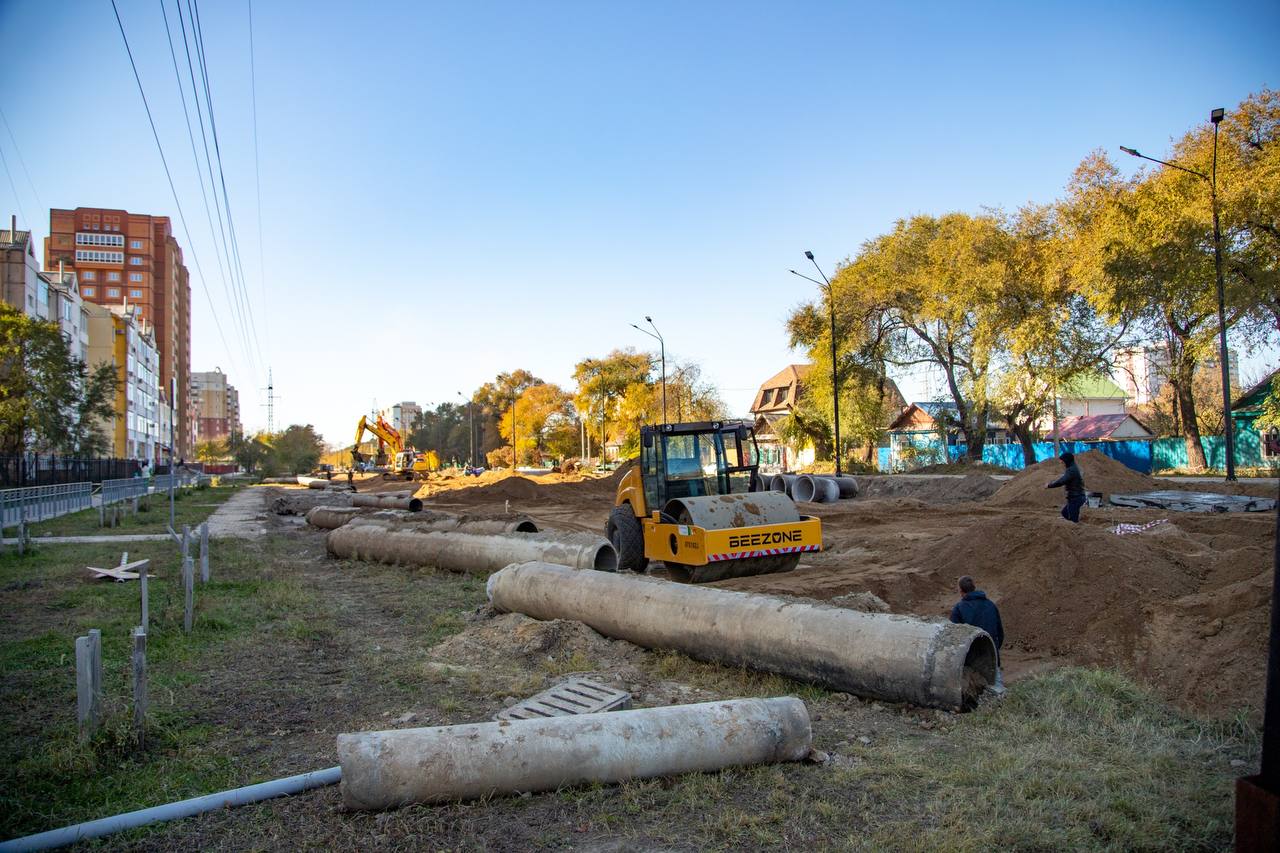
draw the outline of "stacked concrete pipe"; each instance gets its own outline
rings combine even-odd
[[[791,494],[795,501],[821,503],[834,502],[840,499],[840,488],[834,479],[830,478],[805,474],[796,479],[792,487]]]
[[[777,474],[773,476],[770,485],[772,491],[785,492],[788,496],[792,496],[793,486],[799,475],[789,474]]]
[[[812,724],[803,702],[793,697],[745,699],[592,714],[338,735],[337,742],[344,803],[348,809],[388,809],[412,803],[454,802],[502,794],[555,790],[565,786],[597,783],[608,784],[694,772],[714,772],[728,767],[802,760],[810,751]]]
[[[393,527],[385,524],[356,522],[339,527],[328,534],[326,542],[329,553],[338,557],[402,565],[431,566],[451,571],[487,575],[514,563],[537,561],[577,568],[614,572],[617,567],[617,553],[607,539],[593,534],[569,533],[474,533],[457,531],[419,531],[408,525]]]
[[[351,499],[351,505],[357,507],[406,510],[410,512],[420,512],[423,507],[422,500],[411,496],[404,496],[369,494],[354,494]]]
[[[488,598],[498,610],[522,613],[541,620],[565,619],[583,622],[604,635],[651,648],[675,649],[692,657],[776,673],[866,697],[960,710],[972,708],[985,687],[995,679],[996,649],[988,634],[972,626],[930,622],[902,616],[861,612],[838,607],[713,588],[681,585],[642,576],[576,571],[544,562],[510,566],[488,578]]]

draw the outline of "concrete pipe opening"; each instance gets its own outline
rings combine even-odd
[[[965,655],[963,666],[961,704],[962,710],[971,710],[976,707],[983,693],[988,686],[995,684],[998,664],[998,654],[993,641],[988,635],[983,634],[973,638]]]
[[[808,475],[803,475],[797,479],[792,490],[795,501],[824,503],[837,501],[840,495],[839,488],[833,479]]]
[[[784,474],[778,474],[773,476],[770,485],[772,491],[782,492],[790,496],[795,482],[798,478],[798,475]]]
[[[618,559],[616,550],[610,545],[603,545],[597,549],[594,559],[592,568],[598,571],[612,572],[616,572],[618,568]]]

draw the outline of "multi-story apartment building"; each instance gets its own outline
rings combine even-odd
[[[1112,374],[1115,381],[1124,391],[1131,405],[1146,405],[1156,398],[1169,380],[1170,362],[1168,349],[1161,345],[1148,345],[1121,350],[1116,354],[1112,367]],[[1239,371],[1236,351],[1228,349],[1230,375],[1229,380],[1233,388],[1239,388]],[[1218,359],[1214,356],[1201,361],[1198,367],[1199,371],[1220,371]]]
[[[79,291],[76,273],[61,270],[52,273],[40,272],[42,295],[47,293],[47,319],[58,325],[71,350],[72,355],[87,363],[88,333],[88,315]]]
[[[152,331],[159,358],[159,386],[165,390],[176,384],[175,454],[181,458],[193,456],[195,428],[190,415],[191,289],[182,251],[174,237],[169,217],[135,214],[117,209],[79,207],[73,210],[57,209],[50,210],[50,233],[45,242],[45,269],[55,268],[59,263],[76,273],[83,301],[102,306],[131,306],[140,320],[145,320]]]
[[[213,372],[197,372],[191,374],[192,398],[196,406],[197,442],[222,440],[233,434],[242,434],[238,390],[229,383],[225,374],[216,368]]]
[[[103,363],[115,365],[118,382],[113,419],[106,426],[113,443],[113,455],[119,458],[160,461],[168,446],[167,419],[162,430],[161,413],[167,413],[168,403],[162,395],[159,380],[159,353],[155,343],[153,327],[134,305],[105,306],[88,303],[86,307],[88,334],[88,354],[91,367]]]
[[[30,231],[19,231],[16,227],[16,217],[11,217],[10,227],[0,233],[0,282],[3,286],[3,300],[9,305],[31,316],[42,316],[37,304],[41,282],[39,272],[39,264],[34,254]],[[47,307],[47,282],[42,299]]]
[[[409,433],[413,430],[416,422],[422,413],[422,408],[414,402],[404,401],[382,410],[379,414],[399,432],[407,441]]]

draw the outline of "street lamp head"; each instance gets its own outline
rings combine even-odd
[[[1137,157],[1143,156],[1135,149],[1123,146],[1120,146],[1120,150],[1125,153]]]
[[[1210,120],[1215,126],[1223,120],[1225,113],[1224,108],[1218,108],[1211,111]]]
[[[806,258],[812,261],[814,260],[814,254],[810,251],[805,251],[805,254]]]
[[[646,314],[645,319],[646,321],[652,323],[652,319],[651,316],[647,315]]]

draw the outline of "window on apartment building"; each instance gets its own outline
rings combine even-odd
[[[82,280],[87,281],[92,281],[96,280],[96,271],[83,271],[80,276]]]
[[[129,259],[129,263],[132,265],[142,265],[143,261],[142,257],[136,256],[131,256]]]
[[[84,296],[91,297],[95,295],[95,287],[85,287],[81,289]]]
[[[107,273],[107,281],[120,281],[120,273],[112,271]]]
[[[120,295],[120,288],[107,288],[107,294],[108,298],[118,298]]]
[[[142,282],[143,278],[142,273],[129,273],[129,280],[132,282]]]
[[[97,262],[123,264],[124,260],[124,256],[123,252],[77,249],[75,255],[76,262]]]
[[[143,249],[143,244],[141,240],[130,240],[130,249]]]
[[[144,292],[140,289],[130,289],[129,292],[130,298],[142,298]]]

